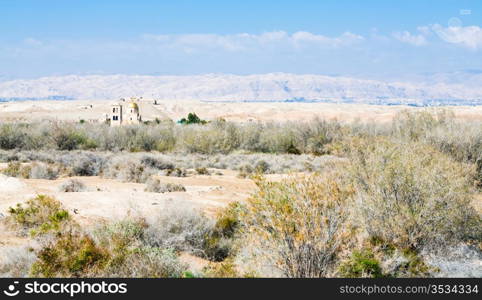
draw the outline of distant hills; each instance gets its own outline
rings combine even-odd
[[[83,76],[73,75],[24,80],[8,80],[0,82],[0,101],[55,99],[61,100],[76,99],[113,99],[132,96],[140,96],[162,100],[240,101],[278,101],[341,102],[395,105],[396,104],[419,105],[482,105],[482,72],[465,72],[447,73],[415,77],[408,81],[393,82],[318,75],[301,75],[282,73],[276,73],[242,76],[238,75],[213,74],[190,76],[152,76],[130,75],[89,75]]]

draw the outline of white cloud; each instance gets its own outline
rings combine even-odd
[[[296,47],[305,44],[324,47],[339,47],[349,45],[363,41],[365,37],[348,32],[346,32],[337,37],[330,37],[319,35],[304,31],[301,31],[290,34],[284,31],[275,31],[259,34],[252,34],[244,33],[228,35],[206,34],[161,35],[145,34],[141,37],[147,41],[155,42],[161,44],[169,44],[170,47],[211,48],[219,48],[231,51],[235,51],[261,48],[268,45],[281,43],[287,47],[292,46]]]
[[[410,44],[416,46],[423,46],[427,44],[427,41],[424,35],[420,34],[416,35],[411,33],[407,31],[402,31],[404,32],[394,32],[392,35],[393,37],[402,42]]]
[[[421,26],[417,27],[417,29],[422,35],[427,36],[432,34],[431,30],[429,26]]]
[[[298,43],[303,42],[316,43],[321,45],[338,46],[350,45],[364,40],[364,37],[348,32],[343,33],[341,36],[333,38],[327,37],[322,35],[318,35],[303,31],[300,31],[295,33],[290,37],[294,42]]]
[[[39,40],[32,38],[27,38],[23,40],[24,44],[26,44],[26,45],[35,47],[43,45],[43,43]]]
[[[442,40],[448,43],[457,44],[473,50],[478,50],[476,49],[482,48],[482,28],[478,26],[468,26],[464,27],[460,26],[456,27],[444,27],[438,24],[434,24],[431,28]]]

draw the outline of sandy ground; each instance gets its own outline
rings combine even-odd
[[[244,122],[249,121],[306,121],[318,117],[324,119],[336,119],[344,121],[351,121],[355,120],[384,122],[392,119],[396,113],[404,109],[415,110],[421,110],[426,109],[406,106],[388,106],[353,104],[301,103],[223,103],[184,101],[166,101],[160,102],[156,105],[147,101],[139,108],[144,120],[160,119],[169,118],[176,121],[184,117],[190,112],[196,112],[201,118],[209,119],[223,118],[227,120]],[[110,109],[110,105],[117,101],[109,100],[76,100],[74,101],[31,101],[9,102],[0,103],[0,121],[33,120],[37,121],[47,119],[69,121],[78,121],[82,119],[86,121],[103,120]],[[453,111],[457,117],[467,120],[482,120],[482,106],[471,107],[467,106],[446,107]]]
[[[105,221],[119,220],[129,216],[137,216],[150,217],[160,213],[168,206],[185,206],[200,210],[210,216],[215,216],[218,211],[233,201],[245,201],[256,189],[255,184],[249,179],[237,178],[237,171],[211,169],[212,173],[220,172],[224,175],[192,175],[184,178],[159,176],[160,182],[184,184],[186,192],[156,193],[144,192],[145,184],[135,183],[127,183],[116,180],[97,177],[71,177],[81,180],[86,186],[86,191],[69,193],[59,191],[57,187],[70,178],[61,178],[54,180],[13,178],[0,175],[0,216],[7,216],[8,208],[24,202],[39,194],[44,194],[52,196],[59,200],[79,224],[85,228],[91,228]],[[0,228],[0,247],[32,246],[32,240],[27,237],[22,237],[11,231]],[[207,260],[185,253],[181,253],[180,260],[189,265],[190,270],[199,273],[211,263]],[[482,214],[482,193],[475,197],[473,205]],[[269,181],[278,181],[288,175],[266,175]]]
[[[67,180],[67,178],[60,178],[56,180],[32,179],[13,179],[23,183],[15,188],[0,188],[0,213],[6,214],[9,207],[25,201],[40,193],[52,196],[59,200],[82,225],[91,225],[102,219],[117,219],[122,218],[129,214],[140,214],[146,216],[158,213],[167,205],[189,206],[203,211],[208,214],[212,214],[232,201],[243,201],[254,191],[255,187],[251,180],[236,178],[237,172],[222,170],[223,175],[196,175],[184,178],[159,176],[161,182],[179,183],[185,186],[187,192],[156,193],[144,192],[145,184],[121,182],[117,180],[94,177],[72,177],[82,181],[87,186],[87,191],[71,193],[60,192],[58,188],[61,183]]]
[[[58,191],[58,186],[70,178],[60,178],[56,180],[30,179],[22,179],[7,177],[0,174],[0,216],[7,216],[9,207],[13,207],[18,203],[22,203],[40,194],[52,196],[59,200],[79,224],[85,228],[91,228],[105,221],[119,220],[129,216],[138,216],[147,217],[162,213],[166,206],[185,206],[203,211],[207,216],[215,216],[218,211],[232,201],[244,201],[256,188],[252,180],[238,178],[236,171],[210,169],[211,173],[220,172],[224,175],[195,175],[183,178],[159,176],[160,182],[171,183],[179,183],[185,186],[187,192],[156,193],[144,192],[145,184],[135,183],[127,183],[116,180],[93,177],[71,177],[81,180],[86,186],[86,192],[67,193]],[[18,236],[12,231],[0,229],[0,247],[30,246],[32,241],[27,237]],[[210,263],[206,260],[183,252],[180,258],[183,262],[187,263],[192,271],[199,272]],[[270,180],[278,180],[286,175],[269,175]]]

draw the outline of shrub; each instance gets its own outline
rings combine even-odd
[[[185,192],[186,188],[181,184],[167,183],[161,183],[159,179],[151,177],[146,183],[145,191],[148,192],[160,193],[173,192]]]
[[[30,174],[30,178],[35,179],[43,179],[54,180],[58,178],[59,171],[58,170],[55,166],[42,164],[43,163],[34,163],[31,165]]]
[[[123,181],[128,182],[145,183],[151,175],[152,175],[156,172],[152,169],[144,165],[139,161],[135,159],[127,159],[124,157],[119,156],[109,161],[102,175],[107,178],[119,179]]]
[[[218,213],[215,225],[208,236],[206,236],[203,247],[205,256],[212,261],[218,262],[223,261],[233,253],[233,249],[234,239],[240,225],[239,215],[244,207],[239,202],[231,202],[229,206]]]
[[[68,180],[63,182],[59,187],[59,191],[64,192],[81,192],[85,191],[86,188],[84,183],[81,181],[77,179],[70,179]]]
[[[475,177],[476,181],[476,186],[480,189],[482,189],[482,158],[481,158],[477,160],[476,165],[476,173]]]
[[[350,171],[357,189],[357,210],[361,221],[369,236],[383,240],[401,249],[412,249],[418,251],[427,246],[440,246],[451,242],[472,238],[480,241],[481,235],[480,228],[481,220],[471,205],[472,197],[469,180],[470,176],[469,169],[427,146],[416,143],[398,144],[385,139],[357,140],[349,146],[352,163]]]
[[[221,120],[206,123],[193,113],[181,122],[192,126],[179,126],[171,122],[161,122],[157,124],[110,127],[105,124],[82,124],[43,122],[30,124],[0,124],[0,148],[8,150],[15,149],[24,150],[57,149],[61,150],[90,149],[113,151],[125,150],[133,152],[155,150],[165,152],[169,151],[208,154],[222,153],[227,154],[237,150],[252,152],[323,155],[329,153],[327,146],[348,136],[366,137],[381,136],[391,137],[400,141],[419,142],[430,145],[460,161],[473,163],[482,156],[482,122],[458,122],[450,111],[429,109],[417,112],[403,111],[389,124],[365,123],[356,122],[349,124],[342,124],[336,121],[325,121],[317,119],[307,122],[261,123],[238,124]]]
[[[198,175],[210,175],[210,173],[208,169],[204,167],[199,167],[201,168],[196,168],[195,170]]]
[[[24,166],[19,162],[9,162],[7,166],[7,168],[1,169],[1,173],[11,177],[30,178],[31,168],[30,166]]]
[[[238,278],[243,277],[237,272],[235,263],[231,260],[226,260],[222,262],[209,265],[204,271],[206,277],[211,278]]]
[[[259,190],[253,197],[248,200],[246,209],[241,218],[244,225],[243,232],[248,235],[249,246],[264,250],[264,263],[278,268],[285,277],[325,277],[333,271],[337,261],[337,255],[347,240],[346,225],[349,203],[354,191],[332,178],[324,178],[319,175],[299,178],[294,177],[275,183],[266,181],[262,179],[256,179]]]
[[[104,166],[105,162],[105,158],[95,154],[87,152],[87,153],[82,152],[75,154],[69,153],[69,155],[65,155],[61,157],[60,162],[65,165],[69,166],[71,169],[70,176],[95,176],[99,175]]]
[[[204,120],[202,120],[194,113],[189,113],[187,119],[186,118],[182,118],[179,122],[181,124],[189,125],[190,124],[205,124],[208,122]]]
[[[86,136],[82,134],[79,132],[73,131],[59,130],[53,137],[55,143],[57,147],[57,149],[62,150],[74,150],[80,148],[81,144],[86,144],[88,140],[87,140]]]
[[[340,269],[340,273],[342,277],[354,278],[363,277],[370,277],[375,278],[384,277],[381,269],[380,262],[376,259],[374,255],[370,250],[365,249],[361,251],[354,251],[351,256],[349,260],[341,264]]]
[[[443,109],[441,109],[427,111],[417,112],[404,111],[398,114],[392,123],[392,135],[398,138],[407,139],[411,141],[418,141],[432,146],[440,151],[449,155],[458,161],[475,163],[477,159],[482,158],[482,123],[466,121],[462,122],[456,120],[453,112]]]
[[[187,172],[186,171],[185,169],[177,168],[173,169],[167,169],[165,173],[166,176],[179,177],[186,177]]]
[[[149,168],[157,169],[161,170],[174,169],[175,167],[172,163],[150,156],[143,156],[140,161],[143,165]]]
[[[127,256],[124,264],[113,272],[107,274],[108,278],[113,276],[109,274],[114,274],[115,276],[124,278],[129,277],[140,278],[144,277],[149,278],[179,278],[191,273],[186,271],[187,266],[179,261],[178,256],[175,252],[169,249],[162,249],[154,247],[142,247],[137,249]]]
[[[204,256],[204,242],[206,237],[209,236],[213,228],[213,221],[191,208],[168,206],[151,219],[147,221],[148,226],[145,231],[145,238],[150,246],[165,249],[172,249],[176,251],[185,251],[200,256]]]
[[[55,277],[84,277],[98,272],[98,270],[103,268],[109,258],[109,254],[105,252],[95,244],[93,240],[88,236],[76,233],[69,232],[63,234],[61,237],[51,242],[45,247],[41,249],[37,255],[37,260],[33,265],[31,270],[32,276]]]
[[[263,160],[261,160],[256,163],[255,168],[256,172],[259,173],[264,174],[268,172],[270,168],[269,164],[265,161]]]
[[[30,246],[9,246],[3,245],[0,248],[0,277],[3,278],[7,277],[11,278],[28,277],[30,269],[36,258],[34,251]]]
[[[348,258],[340,264],[338,274],[344,277],[354,277],[352,278],[365,277],[377,278],[381,277],[404,278],[412,278],[429,277],[436,273],[437,269],[430,266],[426,263],[421,255],[412,250],[406,249],[399,249],[394,245],[372,237],[369,241],[364,241],[361,248],[353,250]]]
[[[61,203],[55,199],[51,197],[43,195],[39,195],[31,199],[26,202],[26,207],[19,203],[15,208],[11,207],[9,209],[9,215],[7,218],[7,223],[19,227],[24,230],[30,230],[31,235],[35,235],[41,233],[45,233],[52,230],[60,230],[61,226],[70,220],[70,215],[64,208],[63,210]]]
[[[0,149],[6,149],[6,150],[23,148],[25,144],[28,137],[21,126],[17,125],[9,124],[0,124]]]
[[[254,170],[253,169],[249,164],[243,164],[239,169],[238,178],[246,178],[253,173]]]
[[[173,250],[166,248],[153,247],[149,245],[148,234],[145,233],[149,226],[145,221],[140,220],[127,220],[102,226],[94,232],[95,239],[100,247],[109,253],[109,258],[104,267],[98,274],[99,276],[114,277],[181,277],[188,267],[179,262],[177,255]]]
[[[76,229],[60,232],[56,239],[50,240],[38,251],[36,260],[31,269],[31,276],[56,277],[151,277],[182,277],[187,267],[179,262],[177,254],[172,250],[149,246],[147,242],[145,232],[147,224],[141,220],[129,220],[99,226],[92,234],[83,233]]]

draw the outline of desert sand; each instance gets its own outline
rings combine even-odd
[[[251,121],[308,121],[316,117],[329,120],[336,119],[342,121],[356,121],[354,120],[384,122],[389,121],[400,111],[405,109],[414,110],[423,110],[427,108],[404,106],[390,106],[355,104],[307,103],[265,102],[245,102],[241,103],[223,102],[177,101],[161,101],[155,105],[151,102],[146,100],[146,104],[141,106],[141,112],[144,120],[162,119],[169,118],[173,120],[178,120],[193,111],[202,118],[210,120],[218,118],[223,118],[230,121],[242,122]],[[105,114],[110,111],[110,106],[116,100],[70,100],[68,101],[25,101],[0,103],[0,121],[38,121],[46,119],[77,122],[81,120],[90,121],[100,121],[105,119]],[[482,121],[482,106],[447,106],[443,107],[452,110],[457,118]]]

